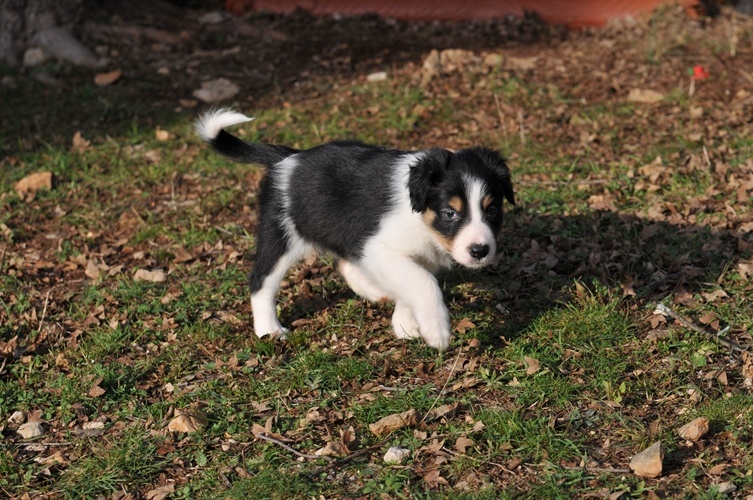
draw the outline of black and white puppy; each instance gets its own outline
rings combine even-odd
[[[226,110],[214,110],[200,117],[196,125],[198,133],[218,152],[236,161],[264,165],[269,169],[261,185],[256,261],[250,279],[251,298],[255,333],[260,337],[270,334],[286,335],[276,315],[276,294],[286,272],[293,264],[312,253],[329,252],[339,259],[337,268],[354,292],[371,301],[391,300],[395,302],[392,324],[397,338],[421,337],[430,346],[442,350],[447,348],[451,339],[449,315],[434,273],[456,262],[468,268],[480,268],[492,262],[497,249],[497,237],[503,218],[503,199],[514,205],[514,193],[507,164],[496,151],[479,147],[452,152],[436,148],[414,152],[394,150],[353,142],[332,142],[302,151],[283,146],[248,143],[226,132],[222,128],[253,120],[243,114]]]

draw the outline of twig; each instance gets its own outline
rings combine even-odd
[[[523,145],[525,145],[526,141],[525,136],[525,128],[523,112],[522,110],[518,110],[519,128],[521,143]]]
[[[605,179],[585,179],[583,180],[559,181],[534,181],[518,180],[517,183],[519,185],[528,185],[532,186],[545,185],[598,185],[605,184],[612,181]]]
[[[502,128],[505,139],[507,141],[507,128],[498,95],[497,94],[493,94],[494,99],[500,127]]]
[[[569,466],[559,465],[562,469],[569,470],[577,470],[586,472],[605,473],[610,473],[623,474],[633,472],[629,469],[613,468],[591,467],[587,466]]]
[[[7,248],[3,246],[2,253],[1,255],[0,253],[0,274],[3,274],[4,267]]]
[[[45,319],[50,295],[55,286],[53,286],[47,293],[46,295],[42,313],[40,320],[38,329],[38,333],[41,334]]]
[[[501,469],[505,472],[515,475],[515,472],[514,472],[505,466],[499,463],[481,459],[466,454],[462,454],[451,450],[445,447],[442,447],[442,451],[454,456],[461,456],[472,460],[478,463],[486,464],[491,465],[497,467]]]
[[[462,351],[460,348],[457,355],[450,372],[442,388],[435,399],[428,411],[424,415],[418,425],[422,424],[426,419],[434,408],[441,397],[444,393],[446,388],[454,373]]]
[[[381,441],[380,443],[358,450],[355,452],[342,458],[332,461],[327,465],[301,474],[307,477],[312,478],[319,475],[324,472],[340,466],[358,457],[369,453],[376,449],[382,447],[385,441]]]
[[[748,348],[742,346],[732,341],[721,338],[719,336],[729,330],[729,327],[725,328],[717,334],[714,334],[698,326],[694,323],[668,307],[666,305],[659,303],[656,307],[656,311],[663,315],[671,317],[687,328],[704,336],[709,339],[714,341],[730,349],[741,352],[748,352]]]
[[[283,442],[264,433],[255,434],[257,438],[279,445],[297,456],[310,460],[314,460],[323,459],[330,462],[334,461],[331,457],[307,454],[300,452]]]

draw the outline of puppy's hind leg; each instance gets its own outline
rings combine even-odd
[[[396,302],[394,312],[392,318],[392,325],[396,338],[401,339],[419,338],[421,336],[418,324],[412,313],[410,306],[403,302]]]
[[[337,262],[337,270],[344,278],[351,289],[358,295],[372,302],[379,302],[383,300],[389,299],[387,294],[374,284],[358,266],[347,260],[342,259]]]
[[[256,261],[250,279],[251,302],[255,334],[260,337],[273,333],[284,339],[288,330],[282,327],[277,317],[276,310],[276,298],[280,283],[291,266],[313,250],[310,246],[299,239],[291,241],[281,229],[268,226],[260,230],[257,245]]]

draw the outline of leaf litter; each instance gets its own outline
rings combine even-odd
[[[289,447],[291,468],[303,457],[356,457],[324,472],[340,484],[359,459],[374,465],[383,450],[407,437],[412,438],[410,472],[430,489],[472,488],[489,482],[523,493],[544,480],[541,467],[560,466],[501,442],[497,456],[487,457],[489,420],[478,418],[483,408],[519,408],[527,420],[546,415],[555,427],[565,422],[597,462],[583,467],[622,470],[642,448],[654,422],[675,422],[714,394],[750,395],[753,363],[747,350],[736,358],[702,345],[691,355],[699,373],[686,376],[687,386],[667,388],[662,400],[622,400],[619,411],[633,421],[646,423],[645,436],[612,425],[590,433],[589,415],[617,410],[591,393],[569,401],[575,416],[533,401],[523,407],[515,392],[554,369],[574,383],[584,374],[578,366],[589,354],[563,346],[554,364],[543,352],[500,360],[501,335],[485,338],[493,323],[511,334],[560,300],[571,300],[566,287],[586,276],[620,286],[627,310],[646,325],[634,334],[653,343],[687,334],[678,320],[640,312],[653,299],[669,297],[672,307],[691,312],[711,336],[730,326],[724,338],[749,347],[749,320],[727,324],[729,311],[750,288],[723,277],[717,262],[728,262],[743,281],[751,276],[753,161],[736,150],[735,135],[750,136],[753,91],[741,68],[753,59],[748,47],[712,52],[708,44],[677,41],[672,33],[725,45],[732,25],[742,34],[751,21],[729,12],[717,19],[693,21],[676,12],[656,17],[656,35],[642,22],[567,33],[537,25],[471,24],[471,30],[439,24],[442,28],[358,18],[347,23],[298,15],[255,19],[208,53],[194,52],[184,32],[215,38],[224,21],[200,27],[189,17],[181,27],[175,18],[157,32],[133,25],[89,26],[92,37],[115,47],[114,31],[125,30],[135,43],[166,43],[169,52],[147,44],[143,60],[128,60],[124,49],[118,64],[129,78],[106,83],[114,88],[133,86],[213,58],[218,64],[191,73],[155,98],[188,108],[196,105],[185,98],[201,88],[220,92],[196,97],[203,100],[256,98],[252,106],[297,108],[353,131],[359,127],[336,107],[360,106],[374,119],[387,112],[386,104],[370,102],[361,82],[373,89],[420,87],[425,98],[405,112],[406,128],[385,127],[375,139],[397,147],[423,147],[429,142],[455,148],[481,142],[512,144],[510,163],[522,162],[531,144],[551,144],[557,155],[594,165],[568,173],[553,168],[549,157],[516,178],[527,209],[511,213],[504,268],[479,277],[481,289],[451,288],[462,359],[440,362],[428,354],[415,364],[403,344],[390,339],[384,310],[360,303],[362,324],[339,327],[335,336],[325,335],[349,293],[329,282],[330,264],[310,262],[283,286],[282,298],[291,320],[315,347],[342,359],[352,357],[380,364],[369,381],[346,381],[334,391],[325,381],[307,380],[270,400],[246,402],[254,422],[224,436],[211,435],[212,412],[175,409],[162,420],[142,424],[160,438],[157,454],[177,461],[192,445],[182,435],[200,436],[208,446],[259,454],[262,446]],[[84,212],[91,222],[98,218],[85,204],[101,195],[94,183],[77,192],[38,196],[36,191],[55,189],[51,180],[18,195],[25,205],[11,205],[10,196],[2,192],[3,227],[0,270],[21,284],[2,292],[0,374],[5,383],[20,366],[65,375],[79,369],[78,347],[97,331],[126,332],[136,313],[133,303],[153,299],[165,309],[139,314],[137,319],[147,338],[126,339],[119,351],[102,355],[124,375],[162,353],[190,350],[196,361],[193,372],[176,377],[166,365],[147,371],[131,382],[144,394],[132,399],[176,405],[214,383],[241,388],[249,376],[271,384],[279,369],[302,355],[302,348],[248,340],[248,301],[207,298],[208,303],[178,310],[188,293],[180,282],[225,285],[212,273],[249,265],[250,242],[237,234],[238,225],[253,230],[259,174],[222,171],[115,187],[111,218],[99,224],[65,216]],[[80,404],[65,416],[43,402],[23,409],[49,414],[48,420],[29,419],[44,431],[16,460],[30,457],[62,473],[92,446],[79,440],[57,455],[48,452],[65,437],[66,426],[91,438],[106,430],[112,440],[134,425],[103,406],[116,391],[109,380],[92,377],[79,386]],[[720,445],[712,475],[738,480],[730,471],[747,463],[727,434],[700,428],[678,434],[691,443],[671,445],[686,455],[653,453],[641,476],[663,475],[650,487],[675,494],[693,466],[692,457]],[[122,146],[123,157],[140,165],[160,165],[174,147],[177,161],[190,166],[201,150],[182,130],[163,124],[151,132],[160,147],[147,143]],[[156,221],[171,224],[192,214],[221,237],[179,244],[158,232],[145,238],[139,233]],[[359,424],[356,407],[427,387],[433,387],[431,407],[385,410]],[[192,480],[189,460],[140,487],[145,497],[163,498]],[[83,129],[66,145],[104,173],[110,168],[94,158],[106,139]],[[567,219],[553,216],[526,193],[537,188],[554,193],[576,186],[566,203]],[[227,337],[183,345],[184,326],[193,320],[222,328]],[[225,189],[239,196],[231,209],[216,208],[204,200]],[[689,146],[654,152],[654,139],[681,134]],[[3,423],[3,440],[17,445],[23,423],[14,418]],[[147,286],[138,298],[117,295],[122,278]],[[91,285],[101,295],[79,315],[71,312]],[[212,86],[226,76],[218,66],[238,64],[244,78]],[[656,347],[651,355],[655,367],[673,367],[679,362]],[[540,82],[510,96],[488,86],[494,78],[511,87]],[[292,69],[270,55],[290,47],[298,49]],[[462,454],[475,465],[469,474],[458,474],[450,467]],[[248,68],[275,71],[282,94],[272,90],[268,79]],[[694,180],[706,186],[690,196],[676,186]],[[315,56],[291,42],[296,35],[323,54]],[[320,38],[325,27],[337,32],[328,39],[350,39],[338,46]],[[638,381],[657,376],[658,369],[625,375]],[[290,116],[260,133],[297,125]],[[373,50],[358,45],[362,33],[372,33]],[[484,288],[500,284],[503,294],[490,298]],[[589,290],[577,284],[572,296],[588,296]],[[608,112],[596,113],[589,104],[600,103]],[[711,483],[704,475],[694,482],[704,488]],[[250,476],[239,464],[234,477]],[[631,346],[612,346],[628,355]],[[220,424],[233,426],[231,413]],[[362,484],[340,490],[355,493]]]

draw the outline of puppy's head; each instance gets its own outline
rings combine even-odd
[[[433,231],[437,241],[459,264],[471,268],[480,268],[491,262],[497,250],[496,238],[502,224],[504,199],[514,205],[514,195],[509,170],[503,158],[495,151],[484,148],[472,148],[458,151],[454,153],[439,148],[426,151],[420,161],[410,169],[408,186],[413,210],[422,214],[424,221]]]

